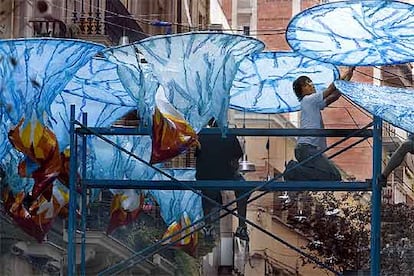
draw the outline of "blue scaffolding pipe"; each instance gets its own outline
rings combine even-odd
[[[190,226],[184,227],[181,231],[166,238],[135,254],[129,258],[101,272],[100,275],[106,275],[106,273],[112,274],[121,272],[136,263],[146,259],[151,255],[147,255],[135,261],[135,257],[159,245],[165,241],[192,227],[208,217],[212,215],[218,211],[211,213],[198,221],[193,222]],[[227,209],[229,206],[240,199],[248,196],[251,192],[256,191],[274,181],[275,178],[265,182],[261,182],[262,184],[245,193],[241,196],[233,201],[223,206],[220,204],[202,194],[198,191],[190,187],[189,188],[194,192],[205,198],[222,209],[224,209],[229,213],[236,216],[240,219],[260,230],[266,234],[270,233],[266,230],[243,217],[241,217],[232,210]],[[289,244],[293,249],[322,267],[337,274],[340,274],[323,263],[297,248]],[[345,141],[354,134],[364,130],[365,129],[360,129],[350,134],[346,137],[328,147],[327,150]],[[110,144],[125,152],[126,150],[99,134],[95,133],[95,135]],[[311,160],[324,152],[325,151],[321,151],[314,155],[294,166],[295,167],[302,165],[307,162],[311,161]],[[153,166],[133,153],[128,153],[132,156],[141,161],[149,166]],[[181,182],[171,176],[166,175],[172,180],[180,185],[186,185],[186,182]],[[248,202],[254,201],[264,195],[266,192],[249,199]],[[275,236],[271,233],[270,236],[282,243],[286,242]],[[283,173],[276,178],[282,177],[285,174]],[[157,167],[153,169],[159,170]],[[154,255],[154,252],[149,253]],[[164,174],[166,173],[160,171]]]
[[[113,266],[106,269],[98,274],[100,276],[117,274],[127,269],[137,263],[144,261],[152,255],[171,246],[180,240],[184,239],[192,233],[201,229],[200,226],[191,232],[183,236],[177,241],[170,243],[150,252],[146,256],[141,255],[149,251],[190,228],[196,225],[203,220],[211,216],[219,211],[215,211],[201,219],[192,223],[190,226],[185,227],[176,233],[173,234],[140,251],[135,253],[129,258],[120,262]],[[242,217],[236,216],[238,217],[250,225],[251,225],[288,247],[306,257],[318,265],[332,272],[337,275],[342,275],[329,266],[321,262],[317,259],[298,248],[292,245],[270,232],[258,225]],[[228,213],[220,215],[219,219],[225,216],[229,213],[234,214],[233,212],[236,208],[230,210],[226,208],[241,198],[245,197],[250,192],[247,192],[238,198],[228,203],[224,206],[220,206],[221,208],[226,210]],[[320,153],[308,158],[297,165],[295,167],[310,161],[323,152]],[[266,193],[261,194],[249,199],[248,202],[254,201]],[[261,184],[264,186],[274,181],[273,179]],[[282,177],[285,173],[281,173],[278,177]],[[177,180],[172,178],[172,180],[179,181]],[[135,259],[141,257],[137,260]],[[255,190],[257,190],[256,186]]]
[[[211,213],[187,226],[175,233],[158,241],[150,246],[140,251],[135,253],[130,257],[102,271],[98,275],[100,276],[117,274],[124,271],[137,263],[144,261],[152,255],[171,246],[181,240],[192,234],[193,232],[198,231],[202,228],[199,223],[219,212],[218,210]],[[236,216],[251,225],[288,247],[306,257],[318,265],[338,275],[342,275],[329,266],[321,262],[317,259],[298,248],[292,245],[270,232],[258,225],[233,212],[237,209],[235,208],[231,210],[226,207],[228,207],[240,199],[247,196],[250,192],[246,192],[245,194],[223,206],[209,198],[201,194],[200,194],[203,198],[207,198],[211,202],[226,210],[227,213],[220,215],[219,219],[225,216],[229,213]],[[177,240],[166,245],[162,244],[196,225],[200,225],[192,230],[191,233],[186,234]],[[320,153],[306,159],[299,164],[305,163],[311,160],[320,154]],[[254,201],[266,193],[261,194],[249,199],[248,202]],[[262,183],[262,187],[274,181],[274,179]],[[185,183],[179,181],[171,176],[171,180],[185,185]],[[285,173],[281,173],[278,177],[282,177]],[[258,187],[257,187],[252,190],[258,190]],[[153,248],[157,248],[151,252]],[[136,260],[137,256],[140,259]],[[145,253],[148,255],[141,255]]]
[[[371,191],[371,181],[369,180],[362,182],[320,181],[273,181],[263,186],[266,181],[250,181],[228,180],[220,180],[220,182],[213,180],[179,181],[179,183],[169,180],[123,180],[95,179],[84,179],[81,183],[90,188],[132,189],[170,190],[198,190],[203,189],[220,190],[253,189],[260,187],[257,191],[328,191]]]
[[[348,136],[353,137],[372,137],[373,135],[372,130],[368,129],[361,129],[356,134],[354,129],[304,129],[288,128],[284,129],[254,128],[230,128],[225,132],[230,135],[243,136],[285,136],[299,137],[302,136],[327,137],[344,137]],[[153,130],[146,128],[127,128],[113,127],[109,128],[89,127],[82,127],[75,130],[77,134],[94,135],[98,134],[103,135],[151,135]],[[214,135],[221,134],[221,130],[218,128],[205,128],[199,133],[209,135]],[[371,127],[371,124],[367,125]]]
[[[165,242],[186,230],[191,228],[204,220],[208,217],[212,216],[220,211],[214,211],[203,218],[194,222],[189,226],[183,228],[181,231],[163,239],[148,247],[136,253],[127,259],[122,261],[115,265],[102,271],[99,275],[110,275],[124,271],[135,264],[146,259],[164,248],[160,248],[144,256],[141,255]],[[248,196],[253,191],[257,191],[261,188],[271,183],[276,179],[283,176],[284,172],[273,179],[267,181],[256,187],[248,192],[245,193],[236,199],[223,206],[195,190],[191,189],[196,193],[205,198],[222,209],[226,209],[227,213],[219,217],[225,216],[228,213],[234,215],[263,232],[269,235],[280,242],[285,244],[285,241],[276,236],[259,226],[243,217],[240,217],[231,210],[227,208],[232,204],[241,199]],[[340,274],[330,267],[297,248],[287,243],[287,246],[298,252],[320,266],[340,276]],[[320,152],[310,157],[291,168],[293,169],[310,161],[324,152],[324,151],[320,151]],[[355,133],[350,133],[348,136],[336,142],[328,147],[325,151],[331,148],[341,143],[350,137]],[[99,134],[95,134],[100,138],[115,146],[121,150],[126,151],[111,141]],[[248,202],[254,201],[267,193],[265,192],[248,199]],[[186,185],[186,182],[181,182],[170,176],[171,179],[181,185]],[[353,132],[363,131],[364,129],[361,129]],[[150,166],[152,166],[143,160],[143,162]],[[136,257],[140,257],[141,259],[135,260]],[[180,238],[180,240],[184,238],[190,234]],[[368,125],[363,128],[367,128],[370,125]],[[133,153],[130,154],[135,157]],[[195,229],[191,232],[197,231]],[[135,158],[139,159],[141,158],[137,157]]]
[[[71,104],[70,111],[70,146],[69,185],[69,203],[68,226],[68,261],[67,272],[69,276],[75,275],[76,269],[76,245],[75,241],[76,225],[76,194],[77,162],[76,134],[75,131],[75,106]]]
[[[290,129],[274,129],[270,131],[267,129],[229,129],[228,133],[242,136],[321,136],[338,137],[348,135],[351,137],[369,137],[376,134],[370,130],[364,129],[357,133],[351,133],[356,131],[354,130],[345,129],[325,130],[304,130]],[[348,182],[328,182],[318,181],[316,182],[307,182],[305,187],[305,182],[279,182],[278,184],[281,190],[309,190],[309,183],[315,183],[315,185],[311,185],[311,190],[347,190],[358,190],[365,191],[371,189],[371,182],[354,182],[353,185],[346,186],[345,189],[338,186],[352,183]],[[86,128],[74,129],[71,129],[71,135],[81,134],[96,135],[95,131],[105,135],[141,135],[150,133],[147,130],[141,131],[137,129],[131,129],[111,128],[107,129],[101,128]],[[189,185],[189,189],[198,189],[204,185],[208,185],[206,187],[214,189],[214,183],[201,183],[201,186],[194,182],[194,188]],[[103,184],[101,183],[97,184],[97,180],[87,180],[82,182],[84,187]],[[251,187],[254,191],[257,187],[257,185],[263,184],[263,182],[252,183]],[[241,183],[230,183],[229,189],[237,189],[236,185]],[[134,183],[126,183],[122,183],[128,185],[138,185],[138,182]],[[71,170],[70,174],[76,173],[76,165],[75,170]],[[131,186],[126,186],[122,185],[123,188],[131,188]],[[211,132],[207,134],[214,134],[219,132]],[[129,264],[132,265],[131,260],[127,260]],[[166,185],[168,181],[165,181],[162,185]],[[243,184],[243,188],[250,187]],[[114,187],[111,185],[110,187],[106,186],[107,189]],[[76,149],[76,144],[71,147]],[[219,185],[222,190],[224,185]],[[137,188],[144,188],[142,186],[137,186]],[[271,190],[277,190],[276,186]],[[168,185],[171,185],[171,181],[169,181]],[[150,188],[155,188],[152,184]],[[209,129],[203,131],[209,132]],[[145,182],[141,182],[141,184],[145,184]],[[71,227],[68,231],[72,231]],[[69,211],[76,211],[76,209],[72,210]]]
[[[373,185],[372,187],[371,206],[371,263],[371,275],[375,276],[380,275],[381,269],[380,257],[381,241],[381,185],[379,182],[379,177],[381,173],[382,149],[382,121],[380,117],[374,116],[374,122],[373,131],[374,135],[373,144],[373,177],[372,181]]]
[[[82,184],[81,189],[81,207],[82,205],[81,214],[81,275],[84,276],[86,275],[86,222],[87,200],[87,186]],[[86,167],[87,161],[86,163],[87,153],[87,135],[81,135],[81,173],[82,179],[86,177]],[[82,123],[87,126],[87,113],[82,113]]]

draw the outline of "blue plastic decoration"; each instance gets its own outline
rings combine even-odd
[[[241,62],[235,77],[230,93],[230,108],[247,112],[266,113],[279,113],[296,111],[300,109],[300,104],[293,90],[292,85],[293,81],[300,76],[305,75],[312,79],[317,91],[321,92],[329,86],[329,84],[339,77],[339,70],[333,65],[310,59],[293,52],[263,52],[248,56]]]
[[[98,138],[92,138],[90,146],[88,147],[89,153],[89,177],[93,179],[119,179],[142,180],[170,180],[170,179],[136,159],[122,152]],[[161,216],[168,225],[180,218],[185,211],[193,222],[202,217],[202,212],[201,197],[195,193],[185,190],[149,190],[148,192],[155,198],[161,209]],[[133,136],[117,136],[110,139],[118,145],[131,152],[148,162],[150,158],[151,140],[150,136],[131,137]],[[195,180],[195,169],[162,169],[169,175],[179,180]],[[119,191],[113,190],[114,194]]]
[[[381,1],[363,0],[365,1],[354,1],[334,2],[313,7],[298,14],[289,23],[286,34],[287,40],[292,49],[307,57],[338,65],[359,66],[400,64],[414,61],[414,6],[406,3],[385,0]]]
[[[412,133],[414,133],[414,109],[412,103],[414,96],[414,90],[412,89],[399,88],[383,86],[378,86],[365,83],[357,83],[338,80],[334,82],[336,87],[341,91],[341,93],[360,106],[369,112],[396,126]]]
[[[108,127],[121,117],[130,111],[136,109],[136,102],[124,89],[118,77],[116,65],[102,58],[94,58],[81,68],[67,85],[62,92],[58,94],[50,106],[51,112],[48,122],[58,139],[60,148],[63,149],[69,144],[69,137],[70,105],[75,104],[76,119],[81,122],[83,112],[87,112],[87,125],[90,127]]]
[[[120,81],[131,98],[135,101],[139,116],[146,125],[151,125],[152,116],[154,111],[155,103],[155,94],[159,84],[158,82],[152,74],[152,70],[148,64],[142,62],[143,56],[137,52],[135,45],[126,45],[113,48],[109,48],[102,53],[108,58],[108,60],[117,65],[117,70]]]
[[[122,52],[117,49],[108,54],[109,60],[93,57],[104,46],[75,40],[43,39],[0,40],[0,134],[0,159],[6,174],[5,181],[14,193],[22,191],[31,192],[34,182],[31,177],[23,178],[18,175],[17,169],[23,155],[12,148],[7,137],[8,130],[23,118],[38,120],[51,129],[56,136],[60,147],[59,151],[63,151],[68,146],[69,132],[70,104],[76,104],[76,119],[82,122],[82,113],[86,111],[88,118],[87,126],[102,127],[111,126],[116,120],[130,111],[142,107],[141,113],[147,119],[154,107],[155,92],[159,83],[152,77],[149,66],[132,67],[134,63],[126,59]],[[87,177],[94,179],[160,179],[159,172],[96,137],[89,137],[87,149]],[[185,211],[193,221],[202,216],[201,200],[198,195],[187,191],[165,191],[165,196],[157,197],[165,218],[170,220],[169,216],[179,218]],[[149,161],[151,152],[151,138],[147,136],[113,136],[109,138],[119,146]],[[171,171],[172,175],[181,179],[194,179],[194,170],[182,173]],[[125,195],[135,191],[125,190]]]
[[[72,78],[74,74],[98,52],[105,47],[99,44],[77,40],[45,38],[38,39],[34,38],[27,39],[0,40],[0,101],[1,125],[0,160],[2,160],[5,154],[10,150],[11,146],[7,138],[7,134],[11,126],[16,125],[22,118],[29,119],[34,118],[42,121],[49,116],[51,116],[50,106],[55,98],[64,88]]]
[[[164,90],[167,99],[184,117],[197,132],[206,125],[211,117],[215,117],[221,127],[227,126],[227,113],[229,105],[229,92],[240,61],[247,55],[261,51],[264,47],[263,43],[253,38],[237,35],[208,32],[200,32],[198,33],[190,33],[151,37],[140,41],[135,44],[151,66],[155,76]]]
[[[152,190],[148,192],[153,196],[160,206],[161,215],[168,226],[173,222],[180,219],[181,215],[186,211],[192,222],[201,219],[203,215],[201,196],[191,191],[185,190]],[[177,179],[184,181],[195,180],[195,169],[164,169],[165,172]],[[152,180],[168,180],[168,178],[160,174],[156,174]]]
[[[133,157],[122,152],[118,149],[97,137],[91,137],[89,146],[88,147],[89,168],[88,170],[92,179],[116,179],[151,180],[156,171]],[[107,138],[112,140],[112,141],[126,150],[130,151],[144,160],[149,162],[151,151],[151,138],[148,136],[108,136]]]
[[[0,101],[7,107],[4,112],[14,125],[24,117],[27,119],[33,116],[42,121],[44,114],[51,115],[49,107],[57,95],[61,92],[77,71],[93,57],[96,53],[105,47],[99,44],[77,40],[45,38],[38,39],[34,38],[28,39],[0,40],[0,61],[2,82],[1,87]]]

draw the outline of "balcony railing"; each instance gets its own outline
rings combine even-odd
[[[79,0],[77,1],[62,1],[61,11],[55,6],[46,8],[52,12],[45,14],[40,13],[36,19],[30,21],[33,28],[35,37],[71,37],[73,38],[89,36],[106,36],[112,44],[118,44],[119,38],[124,35],[128,36],[131,42],[137,41],[146,37],[142,29],[120,0]],[[64,22],[58,19],[58,14],[65,14],[66,21]]]
[[[34,37],[57,37],[62,38],[67,37],[67,31],[66,24],[63,22],[59,20],[53,19],[42,19],[38,20],[30,20],[29,22],[32,24],[34,32]]]

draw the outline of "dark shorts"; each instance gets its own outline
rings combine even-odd
[[[319,154],[320,150],[316,146],[308,144],[298,144],[295,149],[295,157],[299,163],[303,162],[309,159],[311,160],[302,165],[303,168],[298,168],[299,173],[303,176],[303,180],[330,180],[337,181],[341,180],[341,175],[339,171],[335,165],[323,154]],[[314,157],[311,159],[309,158]]]

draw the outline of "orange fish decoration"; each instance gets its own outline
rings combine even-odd
[[[38,120],[32,120],[25,123],[23,118],[19,124],[10,130],[8,135],[11,143],[16,149],[26,155],[27,160],[22,161],[19,165],[18,171],[20,176],[25,177],[32,177],[35,181],[33,189],[30,195],[32,199],[37,199],[41,194],[49,201],[52,195],[53,183],[57,178],[64,184],[68,185],[68,177],[69,152],[67,151],[60,153],[57,139],[54,133],[47,127],[42,125]],[[38,164],[34,170],[28,169],[34,167],[27,165],[30,163]]]
[[[152,136],[152,151],[150,163],[153,164],[162,162],[172,158],[182,153],[192,146],[199,145],[197,138],[197,135],[188,122],[181,117],[178,112],[163,113],[156,107],[153,117]]]
[[[195,232],[195,227],[193,226],[188,228],[182,232],[165,241],[163,245],[170,243],[174,243],[173,247],[185,250],[188,253],[193,256],[195,256],[196,249],[198,242],[198,232]],[[162,240],[174,234],[191,225],[191,220],[186,212],[184,212],[181,217],[179,221],[172,222],[164,234]],[[182,237],[187,236],[184,238]]]
[[[7,188],[3,193],[4,206],[6,213],[12,217],[15,222],[20,228],[39,242],[43,241],[45,236],[50,229],[55,218],[63,211],[69,200],[69,193],[67,188],[62,185],[55,185],[53,189],[53,193],[50,200],[47,200],[44,196],[40,196],[37,200],[33,201],[28,207],[27,204],[25,192],[20,192],[14,196]]]
[[[120,193],[116,193],[112,199],[110,221],[107,230],[108,234],[112,233],[117,227],[129,224],[130,223],[137,219],[143,208],[144,200],[144,196],[142,193],[138,194],[133,190],[124,190]]]

